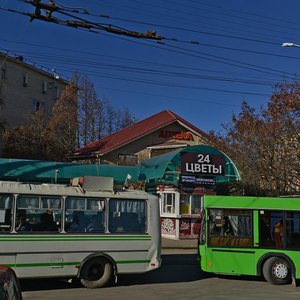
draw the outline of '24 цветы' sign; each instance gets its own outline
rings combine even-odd
[[[225,167],[225,162],[224,157],[217,155],[208,154],[202,153],[183,153],[181,156],[181,173],[186,174],[210,175],[217,176],[224,175]]]

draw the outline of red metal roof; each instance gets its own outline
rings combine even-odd
[[[207,138],[207,134],[202,131],[176,114],[169,110],[165,110],[158,113],[121,130],[108,136],[101,139],[76,150],[69,156],[73,157],[73,158],[85,156],[95,156],[104,154],[122,146],[137,139],[149,134],[154,131],[164,127],[172,123],[176,122],[180,122],[182,126],[188,127],[189,129],[202,136]]]

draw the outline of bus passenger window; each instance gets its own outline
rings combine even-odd
[[[85,227],[85,223],[84,212],[82,211],[75,211],[73,212],[72,221],[66,225],[66,231],[84,231]]]
[[[30,231],[32,229],[31,226],[26,217],[26,211],[24,210],[19,210],[18,212],[17,210],[16,227],[16,231]]]
[[[260,243],[259,244],[263,246],[271,246],[273,243],[271,235],[271,230],[269,218],[265,215],[260,215],[259,224],[259,239]]]
[[[4,194],[0,194],[0,232],[5,231],[10,231],[12,228],[12,219],[13,215],[12,212],[13,196],[11,195]]]
[[[110,213],[109,214],[109,231],[113,233],[125,232],[136,233],[145,233],[146,229],[146,202],[143,200],[119,199],[110,199],[109,206]]]
[[[105,230],[105,220],[104,216],[105,206],[105,199],[101,198],[83,197],[66,197],[66,209],[65,228],[66,232],[74,233],[75,232],[87,232],[85,233],[98,232],[103,233]]]
[[[61,208],[62,206],[62,201],[61,197],[57,196],[51,196],[29,195],[19,195],[17,199],[17,214],[15,227],[16,231],[20,232],[24,230],[29,231],[53,231],[57,232],[60,230],[62,214]]]
[[[42,214],[41,213],[40,220],[40,225],[39,223],[40,228],[39,229],[43,231],[57,231],[58,229],[57,224],[55,223],[52,210],[47,210],[47,211]]]

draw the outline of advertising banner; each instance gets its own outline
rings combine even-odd
[[[181,174],[188,174],[204,176],[223,176],[225,173],[225,161],[223,156],[219,155],[215,155],[203,153],[195,153],[190,152],[186,153],[182,153],[181,158]]]

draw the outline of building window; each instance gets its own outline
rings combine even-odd
[[[58,99],[60,97],[61,91],[59,87],[55,87],[56,95],[56,99]]]
[[[7,78],[6,75],[6,65],[3,65],[1,69],[1,79],[6,79]]]
[[[42,84],[42,92],[44,95],[47,91],[48,85],[47,81],[43,81]]]
[[[28,86],[29,80],[29,74],[28,73],[24,73],[23,76],[23,86],[26,87]]]
[[[191,213],[190,210],[191,207],[190,202],[190,196],[187,194],[180,194],[180,214],[185,215],[189,215]]]
[[[138,157],[137,155],[123,154],[119,154],[118,157],[118,165],[129,166],[133,166],[137,165],[138,161]]]
[[[203,196],[198,194],[192,194],[191,197],[191,213],[194,214],[200,214],[201,210],[201,201]]]
[[[35,112],[42,110],[45,108],[45,103],[43,102],[38,101],[34,100],[32,102],[32,111]]]
[[[202,196],[198,194],[180,194],[180,214],[183,215],[188,215],[195,214],[199,215],[201,210],[201,200]]]

